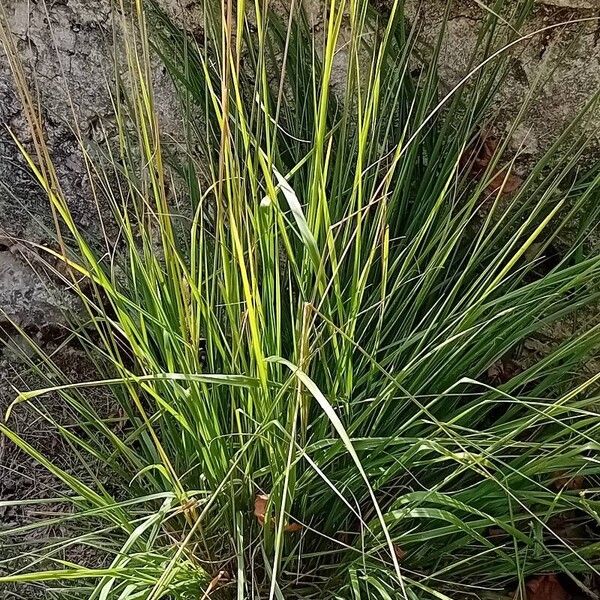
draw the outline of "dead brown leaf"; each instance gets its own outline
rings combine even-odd
[[[576,475],[572,476],[565,472],[556,472],[553,476],[553,485],[555,489],[559,490],[563,489],[570,490],[580,490],[584,489],[585,485],[585,481],[584,477],[580,475]]]
[[[500,193],[503,195],[509,195],[516,191],[521,185],[523,181],[520,177],[512,173],[505,168],[501,170],[495,175],[487,186],[486,191],[490,194]]]
[[[505,530],[499,527],[490,527],[487,532],[487,538],[491,541],[498,543],[504,543],[511,538],[510,537]]]
[[[204,592],[201,600],[209,599],[211,593],[220,585],[222,581],[228,581],[229,577],[226,571],[222,570],[212,579],[207,588]]]
[[[269,499],[269,495],[262,494],[258,494],[255,498],[254,509],[254,514],[260,524],[264,526],[265,520],[266,507]]]
[[[478,181],[482,179],[494,157],[498,146],[498,140],[493,136],[482,133],[478,137],[464,153],[460,161],[460,165],[461,169],[468,169],[468,173],[474,180]],[[524,181],[505,167],[493,176],[486,187],[486,192],[489,194],[499,193],[502,195],[509,195],[516,191]]]
[[[400,547],[401,546],[395,544],[393,547],[396,558],[400,561],[402,561],[406,558],[407,554],[407,552]]]
[[[562,585],[555,574],[543,574],[529,580],[526,584],[526,596],[527,600],[571,600],[571,595]]]
[[[260,525],[264,526],[266,519],[266,509],[269,498],[269,494],[259,494],[255,496],[254,509],[254,514]],[[301,531],[304,527],[299,523],[290,523],[284,526],[284,532],[289,533],[295,533]],[[271,527],[275,525],[274,521],[271,521]]]
[[[570,511],[553,516],[549,519],[547,524],[552,533],[552,536],[558,538],[563,542],[575,547],[579,546],[584,542],[586,538],[585,521],[578,519],[576,511]]]
[[[480,134],[466,150],[463,154],[460,160],[460,169],[468,168],[471,176],[475,179],[479,180],[489,165],[494,154],[497,148],[498,143],[496,137]]]
[[[519,374],[523,371],[522,367],[514,361],[510,359],[499,359],[488,368],[487,375],[489,380],[492,385],[498,385],[506,383],[515,376]]]

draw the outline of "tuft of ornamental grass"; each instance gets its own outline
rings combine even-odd
[[[75,224],[45,143],[41,117],[5,28],[3,38],[33,135],[33,147],[18,145],[50,200],[61,250],[38,249],[80,298],[85,317],[73,324],[72,339],[96,362],[97,381],[70,381],[38,347],[31,366],[49,385],[18,395],[0,432],[60,479],[66,491],[54,500],[72,510],[0,535],[26,536],[34,526],[67,525],[67,537],[23,550],[18,562],[3,560],[1,583],[42,583],[50,597],[101,600],[231,598],[436,599],[509,588],[523,591],[527,576],[557,572],[585,591],[600,552],[599,374],[586,375],[585,364],[599,352],[600,325],[589,320],[523,368],[509,369],[509,358],[525,341],[595,306],[600,296],[600,258],[587,241],[600,219],[600,169],[582,162],[591,135],[585,123],[598,107],[597,95],[526,174],[517,179],[507,144],[536,93],[535,85],[512,125],[482,160],[496,95],[511,55],[536,34],[525,28],[531,1],[481,3],[483,18],[469,73],[453,89],[442,91],[437,68],[450,8],[432,48],[421,47],[419,22],[408,24],[402,0],[377,9],[365,0],[328,0],[320,30],[314,26],[316,6],[297,0],[281,7],[265,2],[205,1],[201,9],[202,35],[188,36],[154,4],[135,0],[115,23],[117,85],[112,89],[117,137],[108,141],[101,161],[81,145],[98,204],[110,207],[120,235],[99,245]],[[69,445],[89,476],[67,473],[10,428],[10,417],[24,403],[39,413]],[[181,134],[174,145],[162,133],[152,93],[156,54],[169,69],[181,98]],[[59,394],[75,416],[76,428],[60,422],[43,404],[47,394]],[[93,388],[109,390],[120,415],[117,426],[93,404]],[[101,557],[101,566],[77,565],[63,556],[73,545],[89,547]],[[546,258],[553,243],[561,247],[560,257],[550,264]],[[564,523],[576,524],[577,538],[566,536]]]

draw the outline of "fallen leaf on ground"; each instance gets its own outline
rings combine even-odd
[[[571,595],[562,585],[555,574],[544,574],[530,579],[526,584],[526,596],[527,600],[571,600]]]
[[[269,498],[269,495],[265,494],[259,494],[255,496],[254,509],[254,514],[260,524],[264,526],[266,519],[266,509]],[[304,527],[299,523],[290,523],[284,526],[284,532],[289,533],[293,533],[301,531]],[[271,526],[275,525],[274,521],[271,521]]]
[[[255,498],[254,509],[254,514],[261,525],[264,525],[265,521],[265,516],[266,508],[269,497],[269,495],[262,494],[258,494]]]
[[[460,165],[461,169],[468,168],[470,175],[476,179],[480,179],[483,174],[489,165],[498,145],[496,138],[492,136],[485,136],[481,133],[476,139],[466,150],[463,154],[460,160]]]
[[[576,511],[569,511],[566,513],[561,513],[550,518],[547,523],[550,530],[551,539],[559,538],[562,542],[575,547],[580,545],[584,542],[586,538],[585,521],[578,519]]]
[[[460,161],[460,165],[461,169],[468,169],[468,174],[477,181],[481,180],[486,172],[497,150],[498,144],[498,140],[492,136],[486,136],[481,133],[478,137],[463,154]],[[503,195],[509,195],[516,191],[524,181],[505,167],[498,171],[491,179],[486,188],[487,194],[499,193]]]
[[[208,587],[205,591],[201,599],[202,600],[209,598],[211,592],[215,590],[219,585],[222,580],[228,580],[228,576],[225,570],[221,570],[211,581]]]
[[[516,191],[521,185],[523,181],[520,177],[510,172],[505,169],[501,169],[493,178],[486,187],[486,191],[491,194],[499,192],[504,195],[510,194]]]
[[[490,366],[487,371],[487,376],[491,384],[494,385],[504,384],[514,377],[522,372],[523,368],[514,361],[510,359],[500,359]]]
[[[487,532],[487,538],[495,542],[504,542],[510,538],[509,534],[503,529],[499,527],[490,527]]]
[[[558,490],[562,489],[573,490],[580,490],[584,488],[585,482],[584,477],[580,475],[571,476],[567,473],[563,472],[556,472],[553,476],[553,484],[554,488]]]

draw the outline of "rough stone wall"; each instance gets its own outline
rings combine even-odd
[[[537,157],[575,117],[590,98],[600,90],[600,20],[600,0],[544,0],[537,3],[523,30],[524,34],[540,32],[511,50],[510,72],[496,102],[497,122],[501,128],[510,125],[528,95],[533,91],[529,106],[512,141],[513,150]],[[457,83],[467,71],[469,58],[475,47],[477,24],[484,12],[473,0],[461,0],[454,3],[441,53],[441,77],[448,87]],[[411,3],[413,15],[419,14],[424,24],[423,37],[433,43],[447,3],[441,1]],[[600,114],[595,114],[586,126],[597,145],[600,141]],[[578,20],[582,21],[563,26],[552,27],[559,24]]]
[[[111,0],[0,0],[28,72],[39,93],[50,148],[76,221],[93,236],[99,236],[97,212],[76,140],[71,128],[75,118],[84,138],[92,142],[98,134],[100,122],[110,119],[111,107],[106,88],[113,67],[110,50],[113,33],[111,21]],[[535,157],[561,131],[590,96],[600,89],[600,22],[592,20],[550,30],[531,39],[513,59],[511,77],[498,103],[499,123],[508,122],[538,77],[543,80],[521,126],[514,136],[513,146]],[[38,243],[51,239],[48,202],[28,171],[7,131],[6,125],[22,140],[27,142],[29,134],[14,92],[6,59],[0,53],[0,308],[23,324],[59,319],[59,307],[64,300],[40,281],[14,245],[14,237]],[[484,15],[481,1],[456,0],[453,4],[447,35],[443,48],[441,74],[449,86],[465,74],[467,56],[475,43],[477,24]],[[527,25],[529,31],[571,19],[593,18],[600,15],[600,0],[538,0],[532,20]],[[408,10],[423,17],[423,39],[432,38],[446,6],[445,0],[411,0]],[[163,5],[190,27],[197,27],[200,2],[196,0],[162,0]],[[167,112],[173,107],[166,75],[159,72],[157,76],[158,106]],[[600,115],[596,115],[589,124],[590,135],[597,137]]]
[[[92,195],[74,124],[87,147],[103,140],[103,127],[111,123],[113,110],[108,90],[113,81],[114,64],[111,50],[113,39],[113,0],[0,0],[33,92],[39,96],[48,144],[60,182],[76,222],[94,240],[102,236],[96,201]],[[28,169],[7,128],[26,145],[32,139],[14,87],[6,55],[0,48],[0,325],[3,321],[2,311],[25,327],[44,322],[44,316],[52,322],[60,321],[60,308],[65,305],[65,294],[52,290],[34,274],[21,252],[23,247],[18,240],[46,244],[54,238],[54,229],[48,200]],[[166,120],[173,119],[175,98],[166,70],[160,65],[155,74],[158,112],[168,113]]]
[[[28,0],[4,0],[4,9],[26,68],[40,95],[50,148],[55,156],[61,182],[73,203],[73,210],[84,227],[90,224],[93,214],[86,200],[85,172],[71,128],[74,116],[85,135],[93,135],[95,125],[99,119],[110,115],[110,105],[106,95],[104,82],[111,68],[107,41],[111,38],[110,13],[110,2],[103,0],[64,1],[45,4]],[[0,139],[3,160],[0,165],[3,188],[0,200],[0,226],[7,234],[27,237],[40,235],[39,224],[35,223],[35,217],[44,221],[46,204],[29,174],[22,169],[22,163],[5,127],[10,127],[17,136],[25,141],[29,139],[27,128],[14,92],[7,63],[3,55],[0,61],[0,119],[3,125]]]
[[[92,137],[98,120],[111,114],[109,99],[105,93],[104,81],[111,66],[108,52],[110,35],[110,2],[102,0],[62,1],[46,4],[24,0],[1,0],[26,72],[40,97],[49,147],[54,157],[61,184],[70,199],[73,213],[80,224],[95,233],[95,209],[91,197],[84,165],[72,127],[74,118],[84,134]],[[39,243],[49,241],[52,228],[48,201],[26,166],[6,127],[26,144],[30,139],[28,128],[12,83],[12,78],[6,57],[2,53],[0,60],[0,206],[0,241],[4,240],[0,254],[0,308],[24,327],[50,319],[60,319],[59,303],[63,300],[51,292],[29,267],[14,238]]]

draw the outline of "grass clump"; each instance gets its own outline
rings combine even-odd
[[[119,80],[113,94],[118,136],[105,147],[107,161],[94,161],[82,147],[99,202],[111,207],[120,235],[99,249],[74,222],[44,142],[40,117],[6,35],[5,39],[36,143],[32,152],[21,146],[54,211],[62,249],[46,253],[80,297],[88,319],[73,328],[73,339],[92,356],[100,374],[97,381],[69,382],[41,351],[40,373],[53,372],[46,389],[21,393],[10,412],[30,403],[65,438],[90,474],[76,477],[57,466],[5,424],[0,431],[63,481],[73,513],[57,519],[74,523],[76,534],[21,556],[30,563],[0,581],[45,583],[57,597],[107,598],[440,598],[509,586],[522,589],[528,576],[555,571],[585,590],[598,553],[598,375],[586,377],[583,366],[598,351],[599,325],[583,326],[524,369],[508,369],[506,357],[539,332],[594,304],[599,297],[600,258],[586,242],[599,220],[599,169],[578,170],[588,139],[584,125],[598,105],[595,97],[528,174],[517,175],[507,147],[513,129],[483,152],[495,92],[502,83],[510,55],[535,34],[521,33],[531,2],[498,2],[486,7],[469,74],[447,94],[440,93],[437,65],[448,14],[427,60],[419,47],[419,24],[409,25],[401,0],[377,10],[364,0],[330,0],[320,33],[311,21],[314,8],[294,0],[284,11],[261,3],[204,2],[201,35],[192,40],[153,4],[121,6]],[[177,148],[166,147],[151,94],[154,53],[166,63],[181,96],[182,133]],[[109,388],[120,417],[118,429],[100,415],[89,394],[94,387]],[[63,426],[43,406],[47,393],[59,393],[77,417],[77,428]],[[100,552],[104,565],[94,568],[64,560],[62,550],[76,542]],[[576,216],[580,224],[551,265],[543,258]],[[576,539],[565,534],[564,522],[577,525]]]

